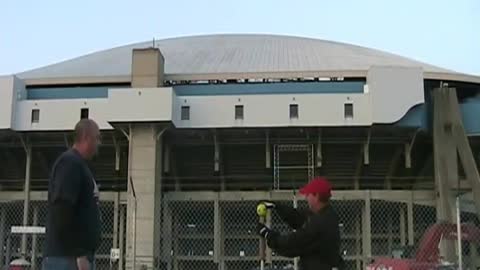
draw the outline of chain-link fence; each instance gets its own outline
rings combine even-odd
[[[381,207],[372,207],[372,262],[366,266],[368,270],[385,270],[408,269],[414,270],[437,269],[459,270],[466,269],[479,269],[480,265],[479,249],[480,237],[480,231],[478,215],[473,199],[467,196],[460,199],[456,205],[455,198],[450,198],[451,209],[447,210],[449,218],[437,218],[437,209],[433,203],[424,202],[396,203],[388,208],[385,202],[374,202]],[[375,238],[380,239],[375,244]]]
[[[14,260],[20,258],[25,258],[31,265],[31,269],[41,269],[45,239],[45,234],[41,232],[24,234],[12,231],[12,227],[23,226],[23,221],[24,201],[10,201],[0,203],[0,269],[7,269],[9,264]],[[123,262],[120,268],[117,261],[114,265],[110,263],[110,252],[113,247],[118,247],[124,245],[125,241],[125,235],[119,232],[125,232],[126,205],[117,204],[116,208],[114,201],[101,201],[100,206],[102,236],[100,245],[97,251],[96,258],[97,269],[123,269]],[[40,201],[31,201],[29,207],[29,212],[27,226],[33,227],[45,228],[47,217],[47,204],[45,200]],[[22,247],[22,238],[25,237],[25,245]]]
[[[258,269],[260,265],[260,239],[255,232],[258,219],[255,208],[258,202],[264,199],[274,200],[278,203],[294,205],[295,199],[300,210],[308,207],[306,201],[299,197],[294,198],[291,193],[285,192],[275,195],[265,192],[230,192],[208,193],[206,197],[202,192],[188,193],[184,198],[182,192],[173,192],[169,196],[165,196],[164,206],[172,217],[163,220],[163,228],[171,228],[172,232],[162,231],[164,244],[162,247],[164,256],[160,259],[166,263],[166,269],[234,269]],[[379,192],[372,195],[367,191],[354,191],[355,196],[340,196],[334,199],[332,203],[340,218],[341,252],[345,260],[345,270],[364,269],[369,266],[373,258],[387,257],[391,258],[402,252],[406,254],[415,247],[429,228],[436,223],[436,207],[432,196],[414,197],[414,192],[393,192],[395,196],[389,197],[389,191],[383,194]],[[267,249],[266,260],[267,266],[273,269],[298,269],[294,259],[282,257]],[[292,230],[287,224],[283,223],[280,217],[273,211],[267,218],[267,224],[274,230],[286,233]],[[423,192],[430,195],[434,193]]]
[[[461,226],[459,242],[456,219],[449,223],[437,223],[437,211],[433,193],[429,191],[409,192],[392,192],[345,191],[344,195],[336,196],[332,203],[340,218],[341,252],[345,260],[345,270],[373,269],[378,270],[395,270],[402,265],[412,269],[422,270],[424,266],[435,267],[457,267],[461,264],[464,269],[476,269],[480,266],[479,251],[480,236],[479,221],[473,200],[467,196],[459,202]],[[159,269],[184,269],[207,270],[213,269],[232,270],[260,269],[260,240],[256,232],[257,217],[256,206],[262,198],[293,206],[296,199],[299,210],[308,207],[306,201],[287,192],[272,193],[266,192],[171,192],[164,197],[161,221],[161,243],[159,253]],[[102,226],[102,240],[96,256],[97,269],[125,269],[126,226],[130,223],[126,220],[127,205],[111,200],[103,200],[101,204]],[[0,202],[0,263],[5,266],[12,260],[22,256],[22,234],[11,233],[11,227],[23,224],[23,201]],[[25,249],[26,259],[32,263],[33,269],[41,267],[44,234],[28,234]],[[47,212],[46,201],[32,200],[30,206],[28,226],[45,226]],[[296,269],[295,259],[282,257],[267,248],[265,264],[273,269]],[[286,233],[292,231],[273,210],[266,221],[274,230]],[[109,261],[111,248],[121,248],[122,260],[113,264]]]

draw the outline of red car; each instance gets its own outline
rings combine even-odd
[[[406,258],[398,258],[382,257],[373,259],[373,262],[367,266],[367,270],[427,270],[450,269],[457,269],[457,263],[443,263],[440,254],[439,244],[442,239],[446,240],[457,241],[457,228],[456,224],[444,223],[438,223],[428,228],[421,240],[418,247],[413,255]],[[480,229],[472,224],[461,224],[461,236],[462,242],[479,243],[480,241]]]

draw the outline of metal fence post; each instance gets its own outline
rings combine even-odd
[[[125,227],[125,212],[127,205],[120,207],[120,225],[119,240],[120,256],[118,266],[118,270],[123,270],[124,264],[125,251],[124,247]]]
[[[31,157],[32,149],[30,145],[26,145],[24,141],[24,146],[26,154],[25,180],[24,195],[23,221],[23,226],[26,226],[28,223],[29,208],[30,200],[30,184],[31,162]],[[24,258],[26,256],[27,242],[27,234],[22,234],[21,249],[21,254]]]
[[[38,237],[37,234],[32,234],[32,244],[31,267],[32,269],[36,269],[37,250],[37,241]],[[33,226],[37,226],[38,224],[38,214],[39,210],[37,205],[33,209]]]
[[[414,222],[413,218],[414,214],[413,203],[413,192],[412,192],[407,204],[407,217],[408,241],[408,245],[414,245]]]
[[[371,243],[372,239],[371,230],[371,196],[370,191],[366,191],[364,203],[364,207],[362,213],[363,226],[363,231],[362,233],[363,237],[362,241],[363,247],[363,266],[364,268],[367,261],[372,255]]]
[[[114,201],[113,224],[113,242],[112,247],[114,248],[118,248],[118,232],[119,212],[120,194],[121,193],[117,192],[114,197]]]
[[[406,208],[404,204],[402,203],[400,207],[400,242],[401,246],[405,246],[406,244],[406,229],[407,231],[406,224]]]
[[[6,214],[6,210],[3,206],[0,211],[0,248],[0,267],[3,267],[5,261],[4,260],[5,255],[3,247],[4,247],[5,241],[5,236],[6,236],[5,232]]]
[[[298,208],[298,203],[296,193],[294,189],[293,194],[293,208],[296,209]],[[298,263],[299,259],[300,258],[296,257],[294,259],[294,270],[298,270]],[[319,147],[321,147],[321,145],[319,142]],[[321,152],[320,155],[321,157]],[[320,163],[321,165],[321,160]],[[319,140],[320,142],[320,139]]]

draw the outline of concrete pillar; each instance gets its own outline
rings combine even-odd
[[[159,87],[163,85],[164,73],[164,58],[158,48],[145,48],[141,49],[134,49],[132,53],[132,74],[131,84],[133,88],[152,87]]]
[[[166,269],[171,270],[173,267],[173,263],[172,256],[175,256],[172,253],[172,249],[173,225],[173,218],[172,214],[171,209],[168,202],[164,200],[163,205],[164,205],[163,212],[163,224],[162,255],[163,253],[162,259],[166,265]]]
[[[457,182],[458,177],[457,150],[453,138],[453,125],[451,109],[448,99],[448,89],[443,88],[433,90],[434,104],[434,116],[433,129],[434,151],[435,182],[437,197],[437,220],[451,223],[455,223],[454,202],[454,198],[451,188],[451,181]],[[448,261],[455,261],[455,247],[451,241],[443,241],[440,245],[440,254]]]
[[[127,261],[126,265],[127,269],[140,269],[143,265],[150,269],[155,267],[158,260],[160,249],[160,239],[161,229],[160,225],[161,195],[162,139],[159,133],[159,128],[148,124],[139,124],[137,125],[131,125],[129,137],[129,181],[132,181],[128,186],[128,199],[127,218],[128,222],[127,231]]]
[[[159,260],[161,227],[160,228],[161,196],[162,155],[162,140],[159,126],[154,124],[130,124],[129,129],[128,191],[127,222],[127,232],[126,269],[138,269],[145,266],[149,269],[156,267]],[[164,71],[164,58],[158,48],[150,47],[151,48],[133,49],[132,53],[131,84],[133,88],[155,88],[163,85]]]

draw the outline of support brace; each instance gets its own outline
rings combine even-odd
[[[20,139],[26,155],[25,180],[24,191],[24,198],[23,219],[23,223],[22,221],[23,226],[28,225],[28,221],[30,202],[30,180],[31,166],[32,152],[32,148],[28,140],[28,136],[25,140],[21,135]],[[23,257],[26,256],[27,246],[27,235],[22,233],[21,250],[21,254]]]
[[[112,135],[113,142],[115,150],[115,170],[118,171],[120,170],[120,148],[119,144],[116,139],[115,135]]]
[[[317,151],[317,167],[322,167],[323,156],[322,155],[322,137],[321,128],[319,128],[318,130],[318,134]]]
[[[269,130],[267,130],[266,133],[266,137],[265,152],[266,168],[271,168],[271,151],[269,135]]]
[[[418,129],[417,129],[414,134],[410,142],[407,142],[405,145],[405,168],[411,168],[411,154],[416,137],[420,130]]]
[[[220,151],[218,143],[218,136],[216,130],[214,130],[214,136],[213,134],[214,140],[214,170],[215,172],[219,172],[220,170]]]
[[[66,149],[67,148],[71,147],[70,146],[70,145],[67,134],[65,133],[63,133],[64,141]]]
[[[371,129],[369,129],[368,132],[368,134],[366,142],[364,144],[364,149],[363,154],[364,152],[364,157],[363,159],[364,165],[368,165],[369,163],[369,147],[371,136]]]

